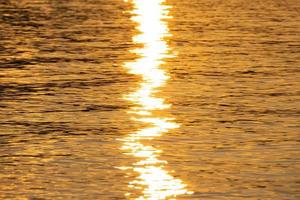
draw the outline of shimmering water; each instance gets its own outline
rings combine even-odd
[[[144,199],[148,200],[181,199],[232,199],[295,200],[300,199],[300,129],[299,125],[300,89],[300,4],[295,0],[255,0],[251,1],[233,0],[224,1],[214,0],[72,0],[68,1],[50,0],[0,0],[0,199]]]

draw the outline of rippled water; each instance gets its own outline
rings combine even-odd
[[[300,4],[295,0],[255,0],[251,1],[233,0],[224,1],[214,0],[128,0],[72,0],[68,1],[50,0],[0,0],[0,199],[145,199],[149,200],[172,199],[257,199],[296,200],[300,198],[300,142],[299,137],[300,77],[299,73],[300,59]]]

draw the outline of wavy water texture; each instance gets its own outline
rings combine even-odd
[[[163,198],[181,200],[300,200],[299,126],[300,110],[300,36],[300,0],[142,0],[130,1],[112,0],[0,0],[0,199],[51,200],[95,200]]]

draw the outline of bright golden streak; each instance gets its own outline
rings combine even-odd
[[[167,24],[163,20],[168,18],[168,7],[163,4],[165,0],[131,0],[135,7],[132,13],[133,15],[132,20],[139,24],[137,28],[141,33],[134,37],[133,41],[138,44],[143,44],[142,48],[136,49],[132,51],[141,57],[133,62],[126,63],[125,66],[132,74],[140,75],[143,80],[140,84],[140,88],[135,92],[124,97],[137,105],[127,112],[137,115],[133,120],[149,124],[149,126],[129,135],[122,140],[124,143],[122,149],[128,154],[141,159],[133,165],[132,169],[140,174],[137,179],[129,183],[129,187],[138,190],[143,190],[143,195],[136,200],[162,200],[184,194],[189,194],[190,192],[184,188],[187,186],[179,179],[175,179],[165,168],[167,162],[159,159],[160,150],[151,146],[147,146],[142,143],[143,140],[151,140],[162,135],[163,133],[167,133],[170,129],[178,128],[180,126],[173,122],[172,119],[155,116],[151,111],[159,110],[163,110],[171,106],[166,104],[163,98],[156,97],[155,94],[159,89],[166,82],[169,77],[164,70],[159,67],[164,63],[164,58],[173,57],[169,53],[169,48],[167,42],[163,39],[169,35]],[[128,167],[123,167],[124,170],[128,170]],[[127,192],[126,196],[132,195]]]

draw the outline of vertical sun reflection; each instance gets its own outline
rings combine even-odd
[[[141,32],[132,39],[136,44],[143,44],[142,48],[135,49],[134,51],[140,58],[132,62],[125,63],[125,67],[133,74],[141,76],[143,80],[140,84],[139,89],[133,93],[126,96],[126,99],[137,105],[129,111],[135,117],[132,119],[148,125],[148,127],[139,130],[129,135],[123,139],[123,145],[122,149],[128,154],[132,155],[140,161],[133,164],[131,168],[140,175],[135,180],[129,183],[129,187],[133,188],[137,190],[142,190],[142,195],[137,200],[162,200],[184,194],[191,193],[185,187],[187,186],[179,179],[174,178],[165,168],[167,162],[159,159],[160,150],[148,145],[142,143],[146,141],[150,141],[175,128],[180,126],[169,118],[165,118],[154,114],[155,111],[167,109],[171,105],[165,104],[164,99],[155,96],[160,87],[164,85],[167,79],[169,78],[165,71],[160,67],[164,59],[170,57],[168,43],[163,39],[169,35],[167,25],[164,19],[168,18],[168,6],[163,5],[164,0],[131,0],[134,6],[133,15],[132,20],[138,23],[137,29]]]

